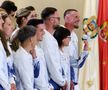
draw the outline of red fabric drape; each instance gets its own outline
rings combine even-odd
[[[99,54],[100,68],[100,90],[108,90],[108,41],[106,42],[105,43],[102,39],[101,40],[99,36]],[[98,16],[98,18],[97,22],[100,27],[106,20],[108,23],[108,0],[99,0]]]

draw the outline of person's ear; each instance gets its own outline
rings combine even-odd
[[[30,42],[33,42],[32,38],[30,38]]]
[[[33,47],[33,43],[34,43],[32,38],[28,39],[30,40],[30,44],[32,48]]]
[[[54,23],[52,22],[54,22],[54,18],[50,18],[50,22]]]
[[[22,19],[23,23],[24,22],[27,20],[24,16]]]

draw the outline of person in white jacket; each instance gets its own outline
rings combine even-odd
[[[45,27],[44,23],[42,19],[30,19],[32,20],[28,21],[27,25],[32,25],[36,28],[37,32],[36,34],[37,36],[37,44],[35,48],[36,58],[34,60],[34,77],[35,79],[34,84],[37,89],[42,90],[50,90],[54,88],[52,86],[49,82],[49,77],[47,68],[46,61],[45,59],[43,50],[40,48],[38,44],[43,40],[43,35],[46,33],[44,31]]]
[[[70,80],[71,82],[70,77],[70,60],[69,55],[64,52],[63,50],[64,46],[68,46],[71,39],[70,37],[70,33],[68,29],[64,28],[65,27],[58,26],[57,28],[56,26],[56,31],[54,32],[54,36],[58,43],[59,47],[61,61],[62,71],[63,78],[65,78],[67,82],[67,87],[64,89],[62,90],[70,90]]]
[[[84,46],[84,50],[79,58],[78,53],[78,39],[76,34],[74,30],[79,28],[79,24],[80,20],[79,12],[75,9],[67,9],[66,11],[65,9],[64,16],[65,24],[64,26],[70,31],[71,35],[71,40],[68,47],[64,47],[64,51],[70,55],[70,59],[71,59],[70,63],[71,67],[71,80],[73,81],[74,85],[74,89],[76,90],[80,90],[78,83],[79,69],[83,66],[86,59],[88,55],[88,43],[85,41],[86,42]],[[71,85],[72,87],[72,84]]]
[[[52,7],[47,7],[42,11],[41,16],[44,21],[46,28],[44,31],[45,31],[45,34],[44,34],[42,42],[40,42],[40,45],[44,52],[45,56],[45,58],[49,74],[50,78],[50,83],[53,85],[54,89],[55,90],[60,90],[61,87],[65,87],[66,85],[66,81],[62,76],[62,70],[60,62],[60,55],[57,41],[56,40],[53,36],[54,31],[55,31],[54,27],[56,27],[59,23],[60,19],[57,9]]]
[[[0,41],[0,90],[10,90],[10,88],[8,78],[8,74],[7,61],[6,63],[7,58],[6,53],[2,44],[1,39]]]
[[[11,89],[16,90],[15,79],[15,73],[13,65],[13,55],[12,50],[10,46],[11,45],[9,39],[13,31],[13,26],[12,21],[8,15],[6,14],[4,15],[2,15],[2,19],[4,20],[3,27],[3,32],[7,42],[7,47],[10,53],[10,54],[11,55],[7,56],[7,60],[8,72],[9,81],[11,88]]]
[[[5,37],[3,33],[3,27],[2,27],[4,22],[2,18],[2,14],[5,13],[7,13],[2,9],[0,7],[0,90],[10,90],[10,87],[8,79],[8,74],[7,61],[7,57],[9,54],[9,50],[8,50],[6,41]],[[7,51],[6,52],[6,50],[7,50]]]
[[[16,37],[18,33],[18,30],[26,25],[29,20],[32,19],[36,18],[34,10],[34,8],[30,6],[30,7],[23,8],[19,9],[16,13],[16,17],[15,15],[16,19],[16,22],[17,24],[15,29],[12,34],[10,38],[10,42],[11,40],[13,50],[16,51],[18,48],[18,41]],[[33,10],[33,11],[32,12],[32,10]],[[15,38],[16,38],[16,39],[15,40]],[[13,41],[13,39],[14,39],[14,40]]]
[[[36,89],[34,87],[34,77],[33,68],[34,70],[33,65],[33,58],[31,54],[32,50],[34,49],[37,42],[36,39],[36,31],[35,27],[31,26],[27,26],[23,27],[23,28],[19,30],[18,36],[17,36],[21,44],[20,45],[19,49],[15,52],[14,59],[14,63],[16,75],[16,82],[17,90],[32,90]]]
[[[14,43],[16,42],[12,42],[13,40],[17,35],[19,29],[25,26],[26,26],[26,25],[30,18],[29,19],[30,11],[24,8],[19,9],[16,13],[16,17],[15,15],[16,19],[16,25],[15,29],[12,34],[10,38],[11,42]]]

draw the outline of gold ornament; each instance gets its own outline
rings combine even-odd
[[[90,87],[94,84],[94,80],[92,79],[90,79],[87,81],[88,87]]]

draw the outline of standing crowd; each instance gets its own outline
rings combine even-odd
[[[80,20],[79,12],[75,9],[68,9],[64,11],[64,25],[60,25],[60,20],[59,11],[54,7],[45,7],[42,11],[40,15],[41,15],[41,19],[37,18],[38,14],[36,12],[35,8],[32,6],[28,6],[24,8],[17,10],[17,7],[14,2],[8,0],[3,2],[0,7],[0,90],[80,90],[78,82],[79,70],[84,64],[88,55],[88,43],[85,39],[85,42],[82,53],[78,57],[78,39],[74,29],[78,29]]]

